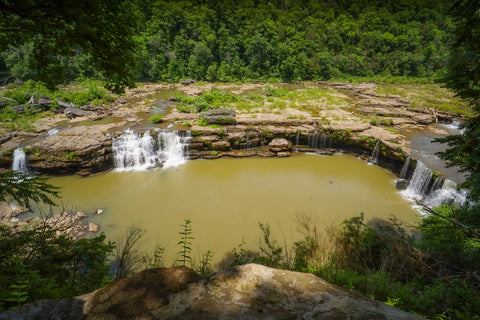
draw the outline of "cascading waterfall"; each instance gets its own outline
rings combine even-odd
[[[406,190],[407,195],[412,198],[420,200],[427,194],[430,183],[432,179],[433,175],[432,171],[424,165],[421,161],[417,160],[417,163],[409,184]]]
[[[191,137],[189,131],[183,138],[178,131],[161,131],[155,139],[148,131],[142,135],[127,129],[124,133],[113,141],[112,146],[114,155],[115,169],[122,171],[141,171],[157,167],[161,162],[165,168],[175,167],[186,162],[188,157],[188,143]]]
[[[255,132],[256,133],[249,133],[245,134],[245,141],[242,148],[244,150],[248,150],[258,148],[260,145],[259,140],[260,142],[259,136],[260,138],[259,133]],[[252,137],[253,134],[253,139]]]
[[[126,130],[123,134],[113,141],[112,146],[114,157],[115,166],[118,170],[135,171],[140,171],[155,167],[157,164],[158,158],[154,148],[154,141],[149,132],[146,132],[142,135],[135,133],[131,130]]]
[[[406,179],[408,171],[410,164],[411,158],[409,157],[408,156],[401,170],[399,177],[401,179]]]
[[[295,152],[298,152],[298,146],[300,142],[300,131],[297,131],[296,135],[295,148]]]
[[[328,147],[329,147],[330,141],[328,135],[324,132],[323,131],[320,135],[317,129],[315,132],[308,135],[307,140],[308,147],[312,149],[324,149]]]
[[[22,148],[18,148],[14,150],[12,165],[12,170],[24,173],[28,173],[27,159],[24,151]]]
[[[368,161],[368,163],[375,164],[378,162],[378,158],[380,147],[380,141],[377,141],[377,142],[375,146],[371,156]]]
[[[324,132],[322,132],[322,134],[320,138],[320,147],[323,149],[330,147],[330,139],[328,135]]]
[[[188,157],[188,144],[191,138],[190,132],[186,132],[185,136],[180,136],[178,131],[161,131],[158,136],[158,141],[160,148],[160,159],[162,160],[164,168],[176,167],[186,162]]]
[[[425,199],[424,204],[431,207],[437,207],[445,203],[455,203],[459,205],[464,205],[467,201],[467,191],[460,189],[455,189],[456,184],[453,180],[446,179],[443,183],[442,187],[434,190],[429,196]]]
[[[432,183],[433,175],[431,170],[425,166],[423,162],[417,160],[417,163],[408,186],[404,193],[408,198],[415,199],[430,207],[436,207],[441,205],[444,203],[454,203],[460,205],[467,203],[467,192],[464,190],[456,189],[456,184],[453,180],[445,179],[444,181],[443,177],[436,177]]]

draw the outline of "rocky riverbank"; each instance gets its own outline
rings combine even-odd
[[[54,175],[63,174],[75,174],[83,176],[108,170],[114,166],[112,143],[127,127],[139,133],[151,130],[178,130],[191,132],[192,136],[189,147],[191,159],[213,159],[224,156],[231,157],[285,157],[297,152],[317,152],[331,153],[335,150],[356,154],[367,159],[378,145],[379,150],[377,163],[397,173],[403,162],[410,154],[410,142],[406,133],[412,130],[419,130],[441,121],[453,121],[454,115],[413,104],[406,99],[395,95],[386,95],[375,92],[376,84],[306,83],[291,90],[295,95],[283,99],[269,97],[247,110],[238,103],[227,104],[206,112],[192,113],[179,112],[181,105],[174,96],[155,99],[164,92],[180,92],[188,97],[200,97],[213,89],[222,90],[243,97],[247,103],[268,90],[269,86],[260,84],[240,85],[191,84],[165,85],[147,85],[131,91],[111,105],[103,108],[86,108],[84,113],[60,114],[35,122],[33,132],[5,132],[0,137],[0,165],[6,168],[11,167],[14,149],[21,147],[27,154],[28,164],[32,172]],[[160,104],[163,108],[164,118],[160,124],[152,124],[148,119]],[[311,93],[320,90],[326,96],[304,97],[307,93]],[[277,143],[281,139],[283,146],[279,152],[272,144]]]
[[[79,211],[65,211],[61,213],[53,214],[42,217],[35,217],[19,218],[20,215],[27,213],[30,209],[17,205],[13,205],[7,202],[0,203],[0,226],[5,226],[11,228],[16,232],[18,231],[31,230],[39,226],[43,226],[49,229],[55,230],[57,235],[65,235],[75,240],[83,237],[89,234],[93,234],[99,232],[99,226],[94,223],[88,221],[88,215],[98,215],[103,213],[102,209],[95,210],[89,214]]]

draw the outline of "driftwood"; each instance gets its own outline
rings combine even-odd
[[[17,80],[16,79],[16,78],[12,76],[9,77],[5,79],[0,79],[0,86],[4,86]]]

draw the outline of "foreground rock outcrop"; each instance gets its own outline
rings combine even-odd
[[[217,273],[204,277],[185,267],[149,269],[128,278],[122,279],[106,287],[86,295],[75,298],[52,301],[40,301],[0,315],[0,320],[41,319],[106,319],[110,320],[121,319],[353,319],[421,319],[417,316],[396,309],[381,302],[369,299],[354,291],[342,289],[328,283],[314,275],[275,269],[253,264],[236,267],[233,271]]]

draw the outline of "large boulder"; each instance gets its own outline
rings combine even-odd
[[[280,270],[254,264],[248,264],[229,271],[216,273],[206,277],[201,277],[190,269],[183,267],[150,269],[115,282],[104,288],[78,298],[53,301],[40,301],[0,315],[0,320],[34,319],[38,320],[49,319],[109,319],[113,320],[132,319],[294,319],[406,319],[422,319],[417,316],[394,308],[381,302],[366,298],[357,292],[337,287],[311,274]]]
[[[90,112],[83,110],[73,105],[70,105],[64,109],[64,113],[66,117],[71,119],[72,118],[86,116],[91,114]]]
[[[269,146],[270,151],[277,153],[291,151],[291,149],[292,143],[284,138],[276,138],[271,141],[268,146]]]

